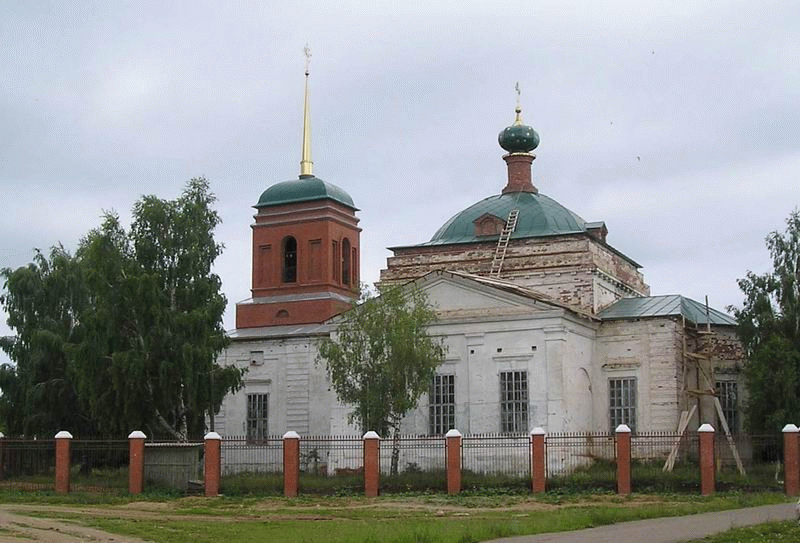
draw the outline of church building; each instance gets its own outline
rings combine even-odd
[[[739,431],[742,351],[735,335],[735,322],[729,315],[679,295],[652,296],[637,263],[608,243],[609,231],[603,221],[588,222],[543,193],[533,183],[531,170],[539,135],[523,122],[519,103],[514,122],[499,134],[506,174],[494,194],[455,214],[427,242],[394,248],[379,278],[383,284],[423,289],[438,315],[429,333],[444,340],[448,355],[418,406],[402,423],[402,433],[440,435],[455,427],[463,433],[526,433],[536,426],[551,432],[606,432],[625,422],[635,431],[674,431],[681,425],[696,429],[702,422]],[[236,305],[236,329],[230,333],[232,342],[219,361],[245,369],[243,389],[226,397],[214,430],[225,435],[258,439],[292,430],[302,435],[354,434],[360,430],[347,424],[348,407],[338,403],[316,354],[318,342],[336,329],[332,317],[349,308],[357,297],[360,273],[359,221],[354,201],[345,190],[316,177],[312,171],[307,76],[300,178],[270,185],[258,198],[252,233],[252,296]]]

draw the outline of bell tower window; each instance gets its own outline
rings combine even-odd
[[[351,282],[351,276],[350,253],[350,242],[346,237],[342,242],[342,251],[341,255],[342,269],[342,283],[348,286]]]
[[[297,242],[294,237],[288,236],[283,241],[283,283],[289,283],[296,282],[297,278]]]

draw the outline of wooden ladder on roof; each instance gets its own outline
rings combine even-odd
[[[519,209],[512,209],[510,212],[504,227],[500,235],[493,260],[491,266],[490,276],[499,277],[507,250],[508,244],[511,236],[515,230],[519,213]]]

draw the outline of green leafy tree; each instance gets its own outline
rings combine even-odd
[[[746,298],[742,308],[731,308],[738,322],[738,334],[748,358],[744,373],[749,397],[746,408],[746,423],[751,431],[778,431],[787,423],[800,420],[800,213],[797,209],[788,217],[786,233],[773,232],[765,239],[774,265],[771,272],[759,275],[749,271],[738,283]]]
[[[220,223],[206,179],[192,179],[179,198],[169,201],[146,195],[134,205],[132,227],[127,233],[113,213],[106,214],[102,225],[85,236],[71,261],[78,271],[80,296],[49,295],[35,311],[50,310],[48,304],[68,307],[72,325],[53,349],[63,363],[57,368],[80,403],[74,412],[82,414],[95,431],[108,435],[123,435],[133,429],[144,429],[152,436],[167,436],[184,440],[203,436],[206,418],[218,411],[223,397],[241,385],[241,372],[233,367],[221,367],[214,361],[229,341],[221,325],[226,302],[218,275],[212,273],[212,264],[223,248],[213,238],[213,230]],[[11,346],[12,357],[17,363],[16,375],[0,374],[0,387],[26,396],[42,382],[40,377],[29,378],[32,354],[21,333]],[[17,306],[23,307],[30,295],[16,286],[17,276],[24,277],[26,268],[3,272],[15,282],[7,280],[4,303],[10,315],[9,324],[19,332]],[[36,319],[27,318],[27,327],[37,332],[42,327]],[[63,411],[63,403],[52,407]],[[29,290],[37,291],[35,283]],[[56,428],[71,428],[62,424]]]
[[[74,381],[69,370],[64,346],[76,338],[79,316],[86,304],[87,295],[82,268],[77,260],[60,246],[53,248],[48,257],[37,250],[32,263],[14,270],[4,268],[0,273],[4,281],[4,291],[0,297],[0,302],[8,313],[8,325],[17,332],[15,336],[0,339],[0,346],[15,364],[4,364],[0,370],[0,415],[5,423],[5,430],[11,434],[50,437],[60,428],[70,428],[74,431],[85,431],[91,427],[90,421],[82,415]]]
[[[415,407],[421,394],[428,391],[437,367],[444,361],[445,349],[442,343],[428,335],[427,327],[435,321],[436,316],[424,293],[418,289],[408,290],[401,287],[383,291],[378,297],[363,296],[357,306],[342,315],[336,323],[336,332],[320,344],[319,359],[325,362],[329,378],[340,402],[354,406],[349,418],[366,430],[376,431],[381,437],[391,434],[393,441],[391,473],[396,474],[398,470],[400,424],[403,416]]]

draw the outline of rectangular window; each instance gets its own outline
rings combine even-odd
[[[718,381],[716,384],[716,391],[729,429],[731,433],[737,433],[739,429],[738,396],[737,385],[737,381]]]
[[[442,435],[447,433],[451,429],[455,428],[455,386],[454,375],[435,375],[431,387],[429,398],[429,435]]]
[[[636,389],[637,387],[635,378],[622,378],[618,379],[609,379],[610,426],[612,434],[620,424],[625,424],[630,428],[632,433],[636,433]]]
[[[254,441],[262,440],[268,437],[268,400],[269,394],[263,393],[247,394],[247,441]]]
[[[509,371],[500,373],[500,401],[501,433],[524,433],[528,431],[528,384],[526,371]]]

